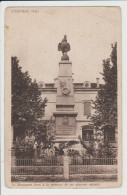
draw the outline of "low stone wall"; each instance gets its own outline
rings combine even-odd
[[[38,183],[43,182],[62,182],[66,181],[63,176],[64,175],[26,175],[28,176],[24,175],[15,175],[11,176],[11,181],[14,182],[40,182]],[[69,178],[68,182],[77,182],[78,185],[78,182],[109,182],[111,181],[116,182],[118,178],[118,176],[116,175],[112,175],[108,174],[106,175],[102,174],[104,175],[98,174],[100,175],[95,174],[97,175],[94,175],[90,174],[92,175],[86,174],[88,175],[78,174],[72,174],[74,175],[70,175]]]
[[[28,166],[20,167],[16,166],[11,168],[11,174],[14,175],[63,175],[63,166],[36,166],[26,167]],[[89,166],[83,165],[70,165],[69,168],[69,175],[74,174],[117,174],[117,166],[111,165],[102,165],[98,166],[94,165]]]
[[[11,168],[11,174],[14,175],[63,175],[63,166],[29,166],[31,167],[26,166],[18,167],[19,166],[15,166]]]
[[[75,181],[80,182],[111,182],[109,181],[116,182],[118,179],[118,175],[114,175],[106,174],[108,175],[102,174],[97,175],[90,174],[92,175],[86,174],[88,175],[78,174],[72,174],[74,175],[70,175],[69,180],[71,182],[77,182]]]
[[[89,166],[85,165],[70,165],[69,168],[69,175],[74,174],[117,174],[117,166],[115,165],[87,165]]]
[[[40,182],[38,183],[43,182],[58,182],[65,181],[63,177],[63,175],[14,175],[12,176],[11,177],[11,181],[14,182]]]

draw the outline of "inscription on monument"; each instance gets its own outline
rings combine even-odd
[[[74,127],[73,125],[68,126],[68,125],[64,126],[58,126],[58,130],[63,130],[64,132],[67,131],[71,131],[69,130],[73,131]]]
[[[73,117],[69,117],[65,116],[63,117],[59,117],[57,121],[56,119],[56,125],[57,123],[56,128],[57,126],[56,130],[56,134],[59,135],[74,135],[75,131],[75,121]]]

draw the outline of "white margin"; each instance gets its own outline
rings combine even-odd
[[[0,132],[1,138],[1,189],[2,195],[20,195],[30,193],[31,195],[35,195],[36,192],[39,195],[51,194],[55,194],[55,195],[59,193],[62,195],[66,193],[66,195],[73,193],[73,195],[75,195],[78,193],[81,195],[86,194],[93,195],[91,194],[98,195],[114,195],[112,194],[119,195],[126,195],[127,193],[127,156],[126,152],[127,144],[127,102],[126,104],[127,96],[127,2],[125,1],[61,1],[26,1],[28,2],[22,1],[18,2],[14,1],[6,1],[0,3],[0,126],[1,134]],[[121,188],[109,189],[71,189],[65,189],[67,190],[58,189],[56,190],[52,189],[46,190],[48,189],[31,189],[33,190],[27,189],[28,190],[22,189],[10,189],[5,187],[4,182],[4,11],[6,7],[10,7],[11,6],[117,6],[121,7],[122,15],[122,121],[123,133],[122,137],[123,143],[123,175],[122,186]]]

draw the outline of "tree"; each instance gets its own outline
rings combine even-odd
[[[55,125],[55,121],[51,115],[51,118],[47,121],[42,121],[41,127],[35,132],[34,133],[35,137],[39,147],[41,146],[41,142],[43,144],[43,148],[45,149],[48,148],[52,148],[54,144],[55,134],[55,128],[54,130]]]
[[[11,60],[11,70],[12,78],[11,82],[12,90],[11,88],[12,94],[12,100],[11,98],[12,104],[12,110],[11,108],[12,116],[12,125],[14,129],[14,137],[19,136],[23,136],[24,138],[25,133],[29,132],[33,133],[40,129],[45,127],[45,125],[42,121],[42,118],[45,105],[46,105],[47,99],[42,100],[41,96],[41,92],[37,83],[36,80],[32,81],[27,71],[23,72],[21,67],[19,65],[19,61],[17,57],[12,57]]]
[[[96,131],[94,135],[94,149],[95,153],[93,154],[97,157],[107,157],[116,156],[116,154],[111,152],[111,150],[109,150],[110,146],[109,145],[108,140],[104,140],[104,131],[105,127],[111,128],[114,129],[117,127],[117,44],[116,42],[113,46],[112,44],[112,49],[111,54],[109,59],[103,60],[103,73],[101,73],[103,77],[104,83],[104,85],[101,85],[101,87],[100,91],[99,91],[95,101],[94,104],[95,113],[92,118],[94,124],[96,128]]]
[[[109,125],[116,127],[117,125],[117,44],[116,42],[113,46],[112,44],[112,49],[111,54],[109,59],[103,60],[103,73],[101,73],[103,77],[104,82],[105,82],[103,86],[102,84],[100,91],[99,91],[95,101],[94,104],[95,113],[93,117],[92,118],[95,125],[97,127]]]

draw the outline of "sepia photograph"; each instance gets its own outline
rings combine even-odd
[[[121,23],[121,11],[119,7],[8,7],[5,11],[5,28],[4,32],[5,46],[5,119],[5,183],[7,187],[16,188],[75,188],[117,188],[121,186],[122,182],[122,149],[121,145],[122,141],[121,108],[121,50],[122,30]]]

